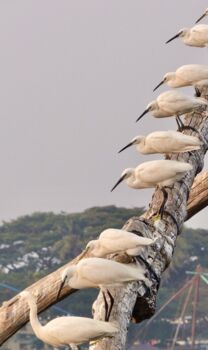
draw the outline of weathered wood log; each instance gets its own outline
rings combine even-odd
[[[186,208],[188,191],[191,186],[195,176],[202,168],[204,155],[207,150],[207,144],[204,144],[201,150],[196,152],[170,156],[171,159],[176,159],[188,161],[192,163],[194,168],[186,177],[183,182],[175,184],[172,189],[168,189],[168,200],[166,204],[166,211],[162,221],[154,223],[153,216],[157,213],[162,201],[162,197],[160,189],[155,191],[149,210],[141,217],[130,218],[124,226],[125,229],[147,237],[159,237],[158,244],[152,248],[145,249],[139,258],[138,256],[138,262],[146,264],[149,280],[148,286],[141,283],[134,283],[128,284],[126,288],[112,290],[111,293],[116,296],[111,319],[115,319],[119,322],[121,329],[120,334],[114,339],[109,339],[99,342],[91,347],[94,349],[124,349],[127,329],[131,317],[136,322],[140,322],[144,319],[151,317],[155,310],[155,302],[161,276],[163,271],[169,264],[171,260],[177,236],[180,232],[183,223],[187,217],[189,218],[202,208],[197,198],[199,198],[198,192],[195,190],[194,194],[190,196],[191,202],[189,206],[188,216],[186,216]],[[24,301],[18,299],[18,295],[10,300],[4,303],[0,310],[0,346],[28,321],[28,308]],[[60,284],[60,273],[67,265],[77,263],[78,260],[82,258],[82,254],[68,264],[30,286],[27,289],[38,294],[38,311],[41,312],[57,302],[57,295]],[[202,111],[186,116],[186,125],[190,124],[200,132],[204,140],[208,141],[208,115],[206,111]],[[103,318],[103,305],[101,296],[100,295],[94,305],[95,318]],[[59,300],[74,292],[75,291],[66,286],[61,293]],[[126,263],[126,256],[119,256],[116,259]],[[203,96],[208,95],[208,90],[204,89]],[[187,129],[186,134],[193,134],[195,133]],[[200,193],[206,193],[205,187]],[[198,186],[197,183],[194,188]]]
[[[208,205],[208,173],[207,171],[201,173],[197,175],[193,184],[191,190],[187,206],[187,215],[186,220],[187,220],[196,214],[203,209]]]
[[[146,318],[150,318],[155,311],[156,297],[163,271],[167,268],[172,259],[177,237],[180,234],[182,226],[187,217],[187,201],[192,184],[196,175],[202,170],[203,166],[204,156],[207,150],[208,126],[208,115],[207,110],[201,109],[202,110],[186,115],[185,120],[185,124],[190,126],[198,131],[204,141],[204,145],[199,152],[189,152],[181,154],[169,155],[168,159],[190,162],[193,166],[193,170],[188,173],[182,181],[176,182],[172,188],[168,188],[168,198],[165,207],[165,212],[162,220],[155,221],[153,217],[157,214],[162,202],[162,191],[157,189],[154,194],[149,209],[143,216],[143,218],[133,218],[124,225],[125,229],[148,237],[152,237],[160,239],[160,243],[147,249],[143,249],[144,255],[137,257],[138,261],[143,262],[147,269],[149,280],[149,285],[139,282],[131,283],[124,287],[119,289],[114,288],[110,289],[110,293],[114,296],[115,300],[111,320],[119,322],[120,332],[114,338],[110,339],[106,338],[90,346],[90,350],[124,350],[126,341],[128,326],[131,319],[135,322],[140,322]],[[94,304],[94,319],[103,319],[103,300],[100,293]],[[207,98],[208,90],[204,88],[202,92],[204,97]],[[190,134],[194,134],[194,132],[187,129],[185,133]],[[198,208],[202,206],[198,202]],[[193,206],[190,207],[193,213]]]

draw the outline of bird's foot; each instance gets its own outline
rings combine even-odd
[[[162,217],[161,219],[161,214],[159,213],[156,214],[151,217],[151,221],[152,220],[154,224],[158,221],[161,221]]]

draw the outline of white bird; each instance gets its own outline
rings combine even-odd
[[[202,106],[207,106],[207,102],[205,99],[197,97],[190,97],[186,95],[182,94],[175,90],[171,90],[163,93],[158,96],[157,99],[149,103],[146,108],[144,112],[138,117],[136,121],[139,121],[143,116],[149,112],[156,118],[161,118],[175,116],[180,129],[183,124],[179,118],[180,115],[191,112]],[[180,122],[181,125],[179,125],[179,120]]]
[[[182,134],[181,132],[173,131],[157,131],[152,133],[151,133],[146,136],[139,135],[133,138],[132,141],[120,150],[119,153],[132,145],[136,145],[136,149],[143,154],[151,154],[160,153],[164,154],[173,153],[178,153],[191,151],[200,149],[202,142],[196,137],[188,135]]]
[[[135,168],[128,168],[123,171],[120,178],[111,190],[112,191],[124,180],[130,188],[136,189],[153,188],[158,186],[163,193],[164,198],[162,204],[160,208],[159,213],[162,217],[164,209],[165,204],[168,196],[164,188],[173,185],[176,181],[180,181],[184,176],[186,172],[192,170],[192,165],[188,163],[170,160],[152,160],[154,161],[145,162],[139,165]]]
[[[144,237],[139,236],[131,232],[125,231],[125,230],[109,228],[102,232],[97,240],[92,240],[87,244],[86,248],[90,253],[91,256],[98,257],[105,257],[109,254],[124,252],[131,256],[135,256],[139,255],[142,248],[150,245],[154,244],[154,240]]]
[[[57,300],[63,287],[66,282],[70,287],[74,289],[93,288],[99,288],[102,290],[103,287],[109,288],[110,287],[120,286],[131,281],[146,281],[145,272],[144,268],[138,264],[123,264],[110,260],[99,258],[86,258],[79,261],[77,265],[72,265],[68,267],[62,272],[61,277],[62,283],[61,283],[57,298]],[[103,296],[105,304],[106,313],[105,318],[106,322],[109,318],[113,305],[114,300],[112,296],[108,290],[107,292],[110,298],[111,303],[109,309],[108,307],[106,299],[104,292],[103,291]]]
[[[195,23],[197,23],[202,20],[205,16],[208,16],[208,8],[207,8],[204,13],[200,16],[200,19],[199,17]]]
[[[65,346],[71,346],[72,349],[78,349],[77,345],[88,342],[97,340],[104,337],[113,337],[118,331],[118,326],[114,323],[95,320],[89,318],[81,317],[68,316],[55,318],[43,326],[39,321],[37,313],[37,306],[35,298],[29,291],[24,291],[20,294],[20,298],[24,298],[27,302],[29,306],[30,310],[30,322],[33,330],[36,336],[44,342],[54,347]]]
[[[155,160],[151,161],[145,162],[139,165],[135,168],[128,168],[123,171],[120,178],[114,186],[111,191],[113,191],[124,179],[128,186],[134,189],[139,189],[159,187],[160,188],[173,185],[177,181],[181,180],[187,171],[189,171],[192,169],[192,165],[188,163],[171,160]]]
[[[158,88],[163,84],[167,84],[169,87],[173,88],[177,88],[187,86],[207,86],[208,84],[208,65],[192,64],[188,64],[190,65],[184,65],[180,67],[174,72],[169,72],[165,74],[162,81],[155,87],[153,91],[154,91]]]
[[[184,42],[183,43],[189,46],[200,47],[207,47],[208,45],[208,25],[202,24],[198,24],[191,28],[184,28],[182,29],[175,35],[167,41],[166,40],[166,44],[177,38],[182,38],[180,39]]]

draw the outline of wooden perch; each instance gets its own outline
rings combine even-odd
[[[188,193],[192,185],[196,174],[202,169],[204,156],[207,150],[207,144],[205,143],[201,150],[177,155],[170,156],[170,159],[176,159],[190,162],[193,166],[193,170],[187,175],[183,181],[174,185],[172,189],[168,189],[168,198],[165,209],[166,213],[161,221],[154,223],[153,218],[154,214],[157,213],[162,201],[162,195],[160,190],[155,191],[149,210],[141,217],[136,217],[129,219],[123,228],[143,236],[150,237],[159,237],[158,244],[145,250],[137,259],[141,264],[145,264],[148,272],[149,281],[149,285],[145,285],[139,282],[130,283],[125,287],[111,290],[111,294],[115,296],[115,303],[112,314],[111,319],[119,322],[120,328],[120,332],[115,339],[105,339],[91,346],[91,349],[113,350],[114,349],[120,350],[124,349],[128,325],[131,317],[136,322],[140,322],[145,319],[151,317],[155,311],[155,301],[162,273],[171,261],[177,236],[180,232],[183,222],[193,216],[207,205],[208,183],[208,172],[197,176],[190,194],[190,198],[188,202],[188,215],[186,210]],[[23,300],[18,300],[18,295],[5,303],[0,309],[0,346],[27,322],[29,317],[28,307]],[[60,272],[68,265],[77,263],[82,258],[82,254],[68,264],[38,281],[27,288],[38,296],[38,311],[41,312],[57,302],[57,295],[60,284]],[[208,134],[208,113],[202,109],[201,111],[186,116],[186,124],[196,128],[200,133],[203,139],[207,142]],[[103,302],[102,297],[100,294],[93,306],[95,318],[103,318]],[[74,292],[76,292],[65,286],[61,293],[59,300]],[[126,256],[119,256],[115,258],[120,261],[125,262]],[[208,93],[208,89],[204,89],[203,93],[203,97],[207,98]],[[196,134],[192,131],[186,129],[185,133],[190,134]]]

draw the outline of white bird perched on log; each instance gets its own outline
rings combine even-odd
[[[153,91],[154,91],[162,85],[165,84],[172,88],[176,88],[188,86],[207,86],[208,84],[208,65],[192,64],[188,64],[190,65],[184,65],[180,67],[174,72],[169,72],[165,74],[162,81],[155,87]]]
[[[158,131],[151,133],[146,136],[139,135],[133,138],[132,141],[120,150],[119,153],[132,145],[136,145],[136,149],[143,154],[154,154],[159,153],[163,154],[174,153],[179,153],[191,151],[200,149],[202,142],[197,137],[183,134],[181,132],[173,131]]]
[[[158,186],[163,193],[164,199],[160,208],[159,213],[162,217],[167,197],[167,193],[164,187],[172,186],[176,181],[180,181],[184,176],[186,172],[192,170],[192,165],[188,163],[170,160],[152,160],[154,161],[145,162],[139,165],[135,168],[128,168],[123,171],[120,178],[111,190],[112,191],[124,180],[130,188],[136,189],[153,188]]]
[[[99,288],[102,290],[103,287],[109,288],[110,287],[120,286],[131,281],[146,281],[145,272],[144,268],[137,264],[123,264],[110,260],[99,258],[87,258],[79,261],[77,265],[72,265],[67,268],[62,272],[61,277],[62,283],[61,283],[57,298],[57,300],[63,287],[66,282],[70,287],[74,289],[93,288]],[[110,316],[111,311],[113,306],[114,300],[112,296],[108,290],[107,291],[111,303],[109,309],[108,307],[106,297],[103,291],[103,296],[105,304],[106,313],[105,316],[105,320],[108,321]]]
[[[203,14],[199,17],[195,23],[197,23],[203,19],[204,17],[208,16],[208,7]]]
[[[128,255],[132,256],[136,256],[140,254],[142,248],[154,244],[154,240],[144,237],[139,236],[131,232],[125,231],[125,230],[109,228],[102,232],[97,240],[93,240],[88,243],[85,250],[89,251],[91,256],[98,257],[105,257],[110,254],[124,252]]]
[[[37,306],[35,298],[29,291],[24,291],[20,294],[20,298],[24,298],[27,302],[29,306],[30,310],[30,322],[34,332],[36,336],[44,342],[54,347],[65,346],[71,346],[72,349],[78,349],[77,345],[99,339],[105,337],[112,337],[118,332],[118,328],[116,324],[109,322],[100,321],[91,319],[90,318],[69,316],[59,317],[52,320],[45,325],[44,326],[39,322],[37,314]]]
[[[182,29],[175,35],[167,41],[166,40],[166,44],[177,38],[182,38],[180,39],[184,42],[183,43],[189,46],[200,47],[207,47],[208,45],[208,25],[204,24],[198,24],[191,28],[184,28]]]
[[[175,90],[171,90],[163,93],[158,96],[157,99],[149,103],[146,108],[144,112],[138,117],[136,121],[139,121],[143,116],[149,112],[156,118],[162,118],[175,116],[179,129],[184,126],[179,117],[180,115],[191,112],[201,107],[207,106],[207,102],[205,99],[197,97],[192,97],[182,94]]]

